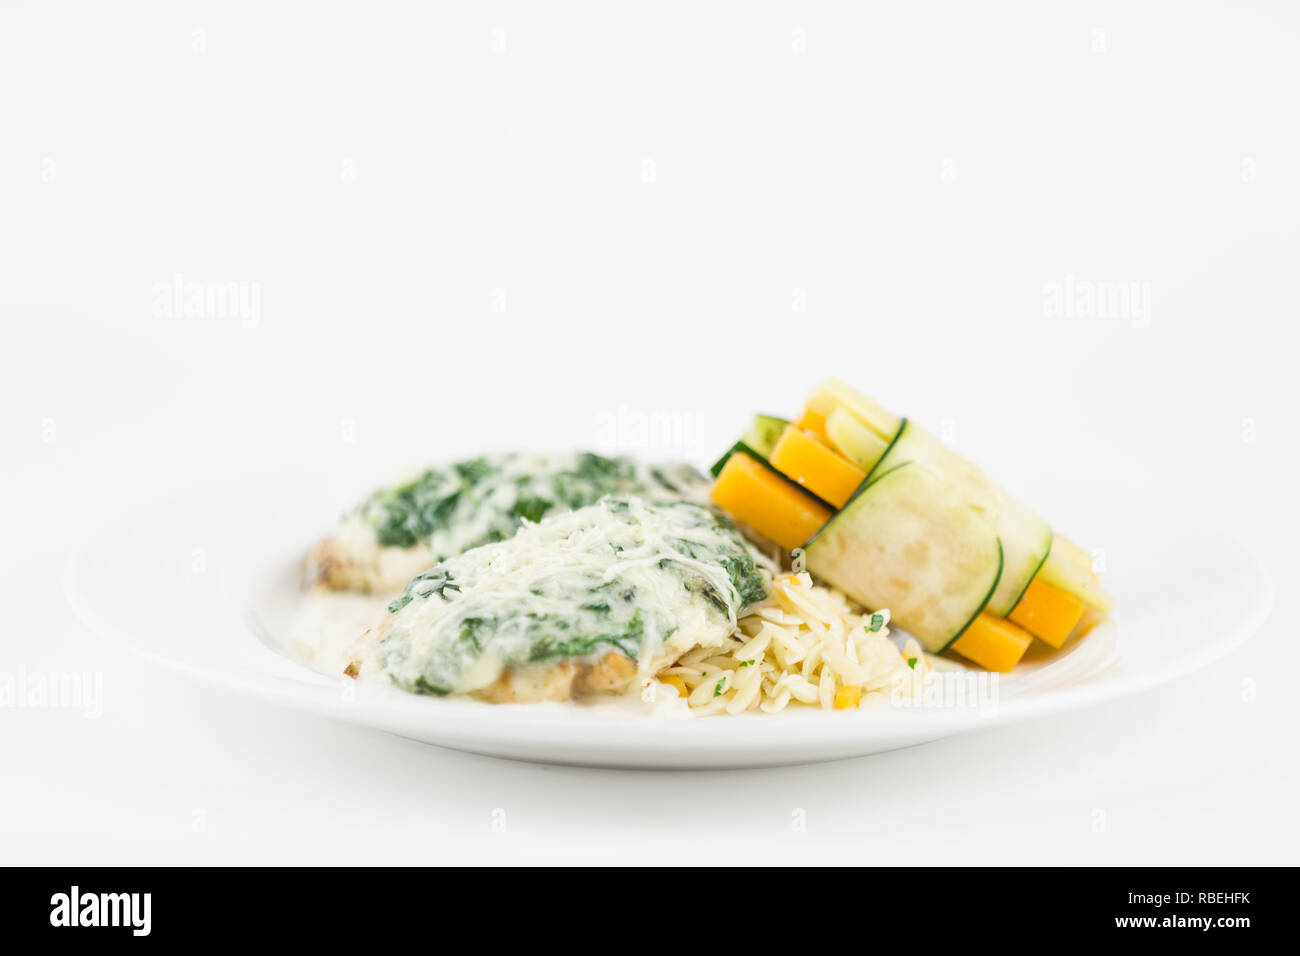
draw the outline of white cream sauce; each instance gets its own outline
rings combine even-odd
[[[342,678],[346,667],[352,659],[358,637],[386,612],[388,603],[394,595],[384,597],[313,589],[304,592],[286,628],[284,646],[288,656],[315,671],[332,679]],[[685,699],[672,687],[647,678],[623,695],[596,694],[578,698],[568,705],[605,712],[661,718],[689,718],[693,715]],[[369,678],[389,682],[385,675],[372,673]],[[531,704],[526,706],[556,706]]]
[[[737,533],[704,507],[684,502],[648,502],[636,497],[612,498],[526,526],[509,540],[470,550],[416,577],[357,653],[361,671],[384,670],[403,689],[432,693],[474,693],[494,683],[506,670],[531,672],[567,661],[594,662],[613,652],[635,662],[643,680],[691,646],[717,644],[731,633],[748,603],[764,597],[763,583],[750,548]]]

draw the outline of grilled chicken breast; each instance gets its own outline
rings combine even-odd
[[[409,692],[469,695],[495,702],[561,700],[587,693],[620,693],[664,668],[693,646],[722,644],[748,606],[765,597],[767,576],[754,550],[728,522],[706,506],[679,500],[647,500],[633,496],[610,496],[593,505],[527,525],[512,538],[470,550],[416,575],[377,626],[359,640],[347,673],[361,677],[386,677]]]
[[[525,523],[588,505],[608,494],[643,494],[703,501],[707,493],[707,481],[691,466],[679,463],[650,466],[625,457],[606,457],[590,453],[562,454],[507,454],[483,457],[427,470],[412,480],[375,492],[343,520],[337,532],[316,545],[308,557],[308,580],[322,588],[386,594],[398,592],[417,572],[475,547],[507,539]]]

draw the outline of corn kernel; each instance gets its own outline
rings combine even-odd
[[[683,679],[678,675],[671,675],[660,678],[660,682],[676,689],[679,697],[685,700],[689,695],[689,691]]]
[[[853,685],[840,687],[836,692],[834,700],[834,709],[839,710],[844,709],[857,708],[860,703],[862,687]]]

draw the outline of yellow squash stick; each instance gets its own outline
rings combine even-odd
[[[950,649],[986,669],[1003,673],[1011,671],[1027,651],[1034,638],[1031,634],[1005,619],[999,618],[987,612],[982,612],[952,645]]]
[[[836,508],[842,508],[865,478],[866,472],[841,456],[811,434],[790,424],[783,431],[771,452],[770,461],[772,466]]]
[[[719,473],[711,492],[711,498],[718,506],[786,550],[800,547],[830,519],[832,513],[827,507],[801,491],[744,452],[737,451],[731,455]]]

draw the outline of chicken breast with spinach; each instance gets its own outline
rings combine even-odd
[[[575,511],[562,512],[525,527],[508,540],[472,549],[416,575],[379,624],[362,638],[347,669],[350,677],[387,677],[404,690],[435,695],[465,694],[492,701],[562,700],[585,693],[620,693],[663,668],[693,646],[717,646],[734,632],[739,615],[766,596],[767,573],[756,562],[757,554],[727,520],[700,503],[616,495]]]
[[[506,454],[487,456],[427,470],[411,481],[375,492],[343,520],[336,534],[318,544],[309,557],[309,579],[327,589],[385,593],[397,592],[415,573],[472,548],[508,539],[526,521],[537,522],[552,514],[584,507],[609,494],[642,494],[704,500],[708,485],[696,469],[686,464],[647,465],[626,457],[607,457],[591,453],[562,454]]]

